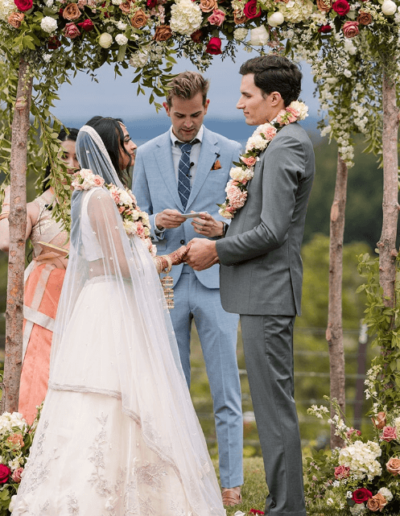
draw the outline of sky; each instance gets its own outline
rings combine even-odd
[[[136,96],[136,84],[131,83],[134,76],[134,69],[121,70],[123,77],[115,76],[112,66],[105,65],[96,72],[99,83],[92,81],[89,75],[84,73],[79,73],[75,78],[71,79],[72,85],[64,84],[59,91],[60,100],[53,111],[56,116],[65,124],[71,121],[83,123],[95,115],[121,117],[126,121],[153,118],[167,118],[164,112],[157,115],[154,106],[148,104],[148,98],[142,95]],[[209,93],[210,103],[208,117],[224,120],[243,120],[242,112],[234,108],[238,100],[241,76],[238,72],[241,63],[258,54],[254,53],[250,54],[240,49],[235,63],[229,59],[221,60],[220,56],[214,56],[213,64],[203,75],[211,80]],[[310,69],[307,64],[302,63],[303,81],[301,98],[309,107],[310,116],[316,117],[318,109],[318,100],[313,97],[314,86]],[[189,60],[181,59],[174,68],[174,73],[189,70],[196,70]]]

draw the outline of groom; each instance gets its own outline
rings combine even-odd
[[[301,313],[302,263],[300,253],[308,201],[314,176],[314,156],[312,144],[305,131],[296,123],[291,123],[280,130],[256,163],[253,177],[248,186],[248,196],[244,207],[237,212],[224,238],[215,242],[203,239],[193,239],[186,263],[196,270],[202,270],[219,261],[221,265],[221,296],[223,306],[227,311],[240,314],[246,364],[263,457],[269,493],[266,502],[265,513],[271,516],[305,516],[301,445],[294,395],[293,360],[293,328],[296,315]],[[236,108],[243,110],[248,125],[256,126],[270,122],[300,95],[302,75],[297,66],[284,57],[269,55],[248,60],[241,67],[241,96]]]

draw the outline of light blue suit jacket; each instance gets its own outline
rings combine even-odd
[[[169,131],[139,147],[136,156],[133,179],[133,191],[140,209],[148,213],[150,218],[152,238],[157,246],[158,254],[168,254],[187,243],[193,238],[202,238],[191,225],[192,219],[188,219],[178,228],[166,229],[161,240],[154,234],[154,219],[156,214],[166,209],[177,209],[180,213],[185,213],[206,211],[217,220],[229,222],[218,214],[218,205],[223,203],[226,195],[225,191],[233,161],[238,161],[241,147],[239,143],[228,139],[216,133],[210,131],[204,127],[204,132],[197,169],[187,206],[184,211],[179,195],[173,163],[170,133]],[[219,265],[215,265],[209,269],[195,273],[200,282],[207,288],[219,288]],[[172,267],[171,275],[176,285],[182,271],[183,265]],[[217,170],[212,170],[216,160],[220,160],[221,168]]]

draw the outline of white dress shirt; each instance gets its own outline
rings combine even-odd
[[[190,182],[192,187],[197,170],[197,167],[199,159],[204,131],[204,126],[202,125],[195,138],[200,141],[192,146],[190,157],[191,163],[192,165],[190,169]],[[178,185],[178,175],[179,163],[181,158],[182,152],[180,147],[177,143],[190,143],[188,142],[183,142],[176,137],[171,126],[170,131],[172,150],[173,163],[177,185]]]

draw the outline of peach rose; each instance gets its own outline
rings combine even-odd
[[[245,13],[239,14],[239,10],[235,10],[233,13],[234,17],[234,23],[238,25],[243,24],[247,21],[247,17],[243,14]]]
[[[156,28],[156,31],[153,39],[156,41],[166,41],[172,37],[172,31],[169,25],[161,25]]]
[[[125,14],[129,14],[132,6],[132,4],[131,0],[126,0],[126,1],[120,4],[119,7],[121,11]]]
[[[399,475],[400,473],[400,459],[396,457],[390,458],[386,465],[387,469],[388,472],[393,474],[394,475]]]
[[[22,13],[11,13],[9,17],[8,18],[8,23],[13,27],[17,29],[20,28],[21,25],[25,15]]]
[[[251,167],[255,165],[257,160],[256,159],[255,157],[251,156],[247,158],[241,157],[241,161],[246,165],[249,167]]]
[[[20,483],[22,478],[22,474],[24,470],[24,468],[20,467],[21,468],[17,468],[13,473],[11,477],[14,482],[16,483]]]
[[[222,11],[216,8],[211,16],[209,16],[208,21],[211,25],[220,26],[221,26],[225,19],[225,13]]]
[[[371,418],[372,422],[377,429],[381,429],[385,427],[386,423],[386,416],[385,412],[379,412],[375,418]]]
[[[268,126],[267,128],[263,130],[263,134],[268,142],[269,141],[270,141],[275,137],[276,133],[276,129],[272,126]]]
[[[382,512],[382,509],[386,506],[387,502],[386,498],[380,493],[378,493],[368,500],[367,504],[368,510],[369,508],[372,512],[376,512],[378,511]]]
[[[139,9],[131,19],[131,25],[135,28],[139,29],[145,26],[147,22],[148,18],[148,17],[145,12],[141,9]]]
[[[20,446],[22,448],[24,445],[24,443],[22,435],[18,433],[14,433],[8,437],[7,442],[8,442],[14,445]]]
[[[383,429],[382,435],[381,435],[380,439],[386,441],[386,442],[390,442],[397,439],[396,429],[394,427],[386,426]]]
[[[204,12],[211,12],[218,7],[217,1],[215,0],[201,0],[200,3],[200,9]]]
[[[63,10],[63,18],[70,21],[73,21],[77,19],[81,16],[81,12],[79,8],[76,3],[71,3],[66,6]]]
[[[324,12],[328,12],[330,11],[332,6],[332,2],[329,0],[317,0],[317,7],[319,11]]]
[[[96,175],[94,178],[94,182],[95,186],[100,187],[102,187],[104,184],[104,179],[99,176]]]
[[[191,39],[196,43],[201,43],[204,39],[204,35],[202,29],[198,29],[193,33],[191,35]]]
[[[345,22],[342,28],[343,33],[346,38],[352,38],[359,34],[359,30],[358,27],[359,23],[356,21],[347,21],[349,22]]]
[[[368,25],[372,23],[372,18],[371,14],[361,11],[360,11],[356,21],[362,25]]]

